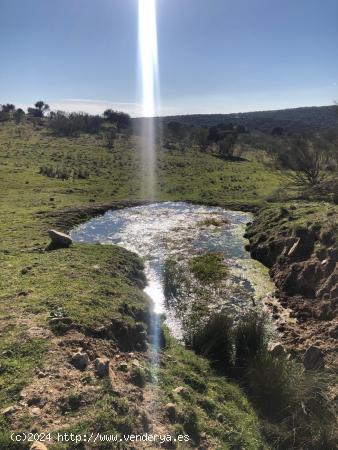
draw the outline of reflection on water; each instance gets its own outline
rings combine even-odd
[[[73,230],[71,234],[74,240],[80,242],[110,244],[116,244],[140,255],[145,260],[145,271],[149,285],[144,289],[154,302],[154,312],[159,313],[165,313],[168,326],[176,337],[181,337],[181,321],[174,308],[170,308],[165,301],[162,284],[162,270],[164,262],[168,256],[180,259],[192,254],[204,251],[210,251],[221,252],[230,270],[230,275],[227,282],[227,296],[226,301],[222,295],[213,306],[217,308],[222,307],[219,303],[224,302],[237,313],[243,310],[254,298],[258,300],[273,290],[273,286],[266,271],[260,263],[251,259],[249,254],[245,249],[245,240],[243,236],[245,225],[251,218],[251,214],[242,212],[225,210],[221,208],[187,204],[182,202],[167,202],[128,208],[107,212],[104,216],[95,218]],[[205,220],[211,217],[228,224],[219,227],[207,224]]]

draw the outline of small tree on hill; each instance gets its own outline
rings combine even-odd
[[[13,115],[14,120],[16,124],[20,124],[24,119],[25,117],[25,113],[23,109],[19,108],[17,109],[16,109]]]
[[[10,114],[14,112],[15,110],[15,105],[13,104],[6,104],[2,105],[2,111],[5,112],[10,113]]]
[[[45,103],[42,101],[38,101],[34,104],[34,108],[28,108],[28,114],[32,117],[40,118],[44,117],[44,113],[48,111],[50,109],[49,105]]]
[[[107,128],[104,132],[104,136],[106,143],[107,148],[111,150],[114,148],[115,142],[117,135],[117,129],[116,125],[113,124],[111,127]]]
[[[293,171],[293,175],[298,185],[307,185],[313,187],[319,184],[325,177],[325,173],[324,169],[329,159],[329,154],[323,149],[316,142],[312,142],[307,138],[300,136],[295,136],[289,139],[288,148],[279,154],[279,160],[283,168]]]
[[[237,140],[237,136],[238,136],[236,132],[229,132],[225,133],[224,138],[218,142],[218,147],[220,156],[224,158],[229,158],[233,157],[235,146]]]
[[[49,105],[45,103],[42,101],[37,101],[34,106],[35,106],[36,109],[40,111],[41,115],[42,118],[44,114],[44,113],[48,111],[50,109]]]
[[[15,109],[15,105],[11,104],[3,104],[5,105],[1,105],[0,114],[0,122],[4,122],[10,120],[13,116],[13,112]]]
[[[209,133],[207,128],[201,127],[202,128],[198,128],[194,133],[194,138],[196,142],[196,143],[200,149],[200,150],[204,151],[207,149],[208,145],[208,133]]]
[[[131,125],[131,120],[130,116],[126,113],[119,111],[115,111],[111,109],[108,109],[104,111],[103,115],[106,121],[116,124],[117,128],[120,130],[129,128]]]

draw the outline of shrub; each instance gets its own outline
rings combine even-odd
[[[210,226],[221,227],[221,226],[229,224],[229,221],[226,219],[219,219],[216,217],[209,217],[211,218],[207,218],[197,223],[199,224],[196,225],[203,226]]]
[[[171,258],[167,258],[164,264],[163,268],[162,275],[164,290],[164,294],[167,301],[178,299],[182,296],[184,288],[186,281],[185,277],[183,273],[180,269],[179,264],[175,259]]]
[[[130,378],[132,383],[142,388],[145,387],[146,383],[146,375],[145,371],[141,368],[140,367],[137,367],[133,368],[130,374]]]
[[[295,382],[299,376],[298,372],[294,370],[294,365],[282,357],[274,357],[269,354],[263,354],[258,356],[248,364],[251,364],[246,368],[248,372],[247,382],[248,384],[246,387],[252,398],[255,404],[261,411],[264,416],[274,419],[280,418],[284,416],[286,408],[291,404],[291,399],[295,397],[297,388]]]
[[[268,441],[273,444],[273,448],[277,450],[334,450],[337,444],[337,432],[335,428],[336,418],[334,410],[325,394],[329,382],[323,372],[306,372],[300,363],[288,359],[285,355],[277,356],[272,355],[267,352],[268,334],[264,317],[253,313],[246,316],[235,326],[224,313],[219,313],[210,317],[206,323],[193,330],[190,345],[196,352],[208,357],[215,366],[232,377],[240,380],[242,387],[261,414],[264,433]]]
[[[79,409],[81,405],[82,398],[80,393],[76,392],[71,392],[67,397],[63,398],[61,402],[60,407],[62,414],[64,414],[67,412],[75,411]]]
[[[78,134],[82,132],[90,134],[94,134],[98,133],[101,127],[102,122],[102,118],[96,115],[91,115],[83,113],[72,113],[68,114],[61,111],[51,113],[48,123],[49,128],[56,134],[62,136],[70,136]]]
[[[191,407],[186,406],[188,407],[185,407],[181,414],[179,414],[179,420],[182,424],[185,431],[187,433],[194,443],[198,444],[200,440],[200,425],[198,416],[196,411]]]
[[[201,354],[209,358],[216,367],[224,371],[228,371],[232,364],[233,356],[232,331],[232,322],[230,318],[224,314],[216,314],[210,317],[204,325],[199,325],[192,332],[190,346],[199,354]]]
[[[235,343],[236,367],[240,372],[246,369],[250,364],[253,359],[265,354],[267,346],[267,339],[266,320],[262,315],[255,313],[251,313],[244,317],[238,324],[235,330]]]
[[[63,180],[72,179],[84,179],[89,178],[89,172],[82,168],[74,168],[76,169],[71,168],[54,166],[41,166],[39,172],[40,174],[51,178],[55,178]]]
[[[227,271],[225,265],[223,261],[223,256],[218,253],[207,253],[202,255],[196,256],[190,260],[189,265],[190,270],[198,280],[204,283],[215,283],[221,280],[225,277]]]

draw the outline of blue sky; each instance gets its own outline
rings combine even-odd
[[[157,0],[157,15],[161,114],[219,113],[331,104],[338,98],[338,0]],[[0,103],[12,102],[26,107],[41,98],[57,109],[101,112],[108,107],[125,110],[135,116],[141,114],[140,100],[137,31],[137,0],[0,0]]]

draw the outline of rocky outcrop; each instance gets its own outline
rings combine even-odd
[[[248,248],[253,258],[257,259],[270,269],[269,273],[276,285],[276,294],[280,305],[288,311],[291,319],[277,326],[283,346],[302,361],[306,370],[325,369],[336,373],[338,369],[338,354],[337,350],[338,322],[338,208],[328,204],[323,205],[299,203],[284,207],[270,206],[258,212],[254,221],[248,225],[246,236],[249,240]]]
[[[322,230],[325,224],[292,225],[292,211],[288,213],[289,224],[285,220],[286,208],[281,208],[282,213],[258,214],[257,218],[248,228],[246,236],[250,243],[249,249],[253,258],[257,259],[270,268],[270,274],[280,292],[287,296],[300,296],[313,302],[308,305],[311,311],[319,318],[325,319],[336,316],[338,303],[338,245],[334,232],[327,229]],[[318,305],[323,305],[324,311],[318,311]]]

